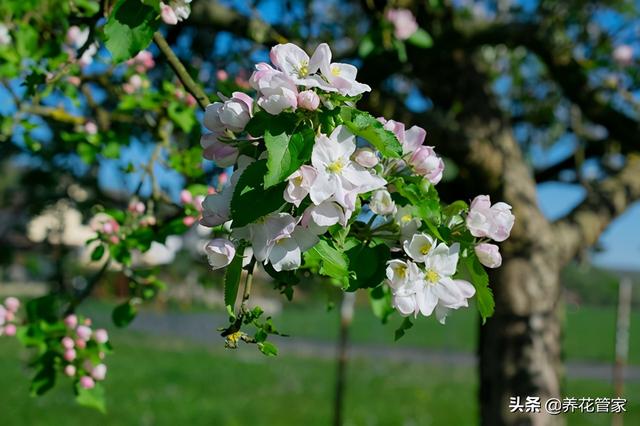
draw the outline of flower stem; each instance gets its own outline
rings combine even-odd
[[[163,36],[160,32],[155,32],[153,37],[155,42],[158,47],[166,57],[171,67],[187,91],[194,96],[201,108],[205,110],[207,106],[210,102],[207,96],[202,89],[191,77],[184,66],[175,54]]]

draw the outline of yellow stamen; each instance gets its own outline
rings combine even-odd
[[[300,67],[298,70],[298,75],[301,79],[302,78],[307,76],[309,72],[308,66],[308,62],[307,61],[303,61],[302,63],[301,61]]]
[[[407,274],[407,268],[405,265],[401,265],[397,267],[396,270],[397,275],[401,278],[405,278]]]
[[[331,68],[331,73],[335,76],[339,76],[341,72],[340,68],[336,66],[332,67]]]
[[[406,214],[402,216],[401,219],[402,222],[408,222],[412,220],[412,216],[410,214]]]
[[[327,166],[326,168],[328,172],[335,173],[339,173],[343,170],[344,166],[344,160],[340,158]]]
[[[430,283],[434,283],[434,284],[438,282],[440,277],[438,273],[430,269],[428,270],[427,271],[425,277],[428,282]]]
[[[432,245],[428,243],[425,243],[420,249],[420,253],[423,255],[427,255],[431,249],[432,247]]]

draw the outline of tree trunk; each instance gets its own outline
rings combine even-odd
[[[550,270],[543,276],[536,272],[535,260],[515,257],[505,258],[501,271],[493,276],[496,299],[496,314],[481,327],[479,343],[481,424],[489,426],[510,425],[558,425],[563,423],[561,417],[547,414],[544,404],[550,398],[561,398],[561,327],[559,294],[559,270]],[[539,408],[527,413],[527,397],[539,398]],[[510,397],[518,397],[524,411],[510,409]]]

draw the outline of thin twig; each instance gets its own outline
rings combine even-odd
[[[240,312],[244,313],[246,309],[246,304],[250,296],[252,286],[252,282],[253,274],[255,263],[255,258],[252,258],[247,268],[247,274],[244,287],[243,295]]]
[[[190,94],[194,96],[201,108],[205,110],[207,106],[210,102],[207,96],[202,89],[191,77],[184,66],[177,57],[163,36],[159,31],[154,34],[154,41],[167,59],[170,65],[185,88]]]

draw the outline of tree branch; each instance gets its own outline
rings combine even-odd
[[[615,175],[608,178],[589,188],[586,199],[579,205],[565,218],[553,224],[557,244],[561,247],[560,251],[567,261],[576,256],[583,247],[589,247],[596,243],[601,234],[614,219],[623,213],[630,204],[640,199],[640,156],[630,155],[625,167]]]
[[[177,57],[165,39],[159,31],[154,34],[154,40],[156,44],[165,56],[176,75],[182,83],[186,90],[195,98],[202,109],[205,110],[210,103],[209,99],[202,89],[191,77],[184,66]]]

